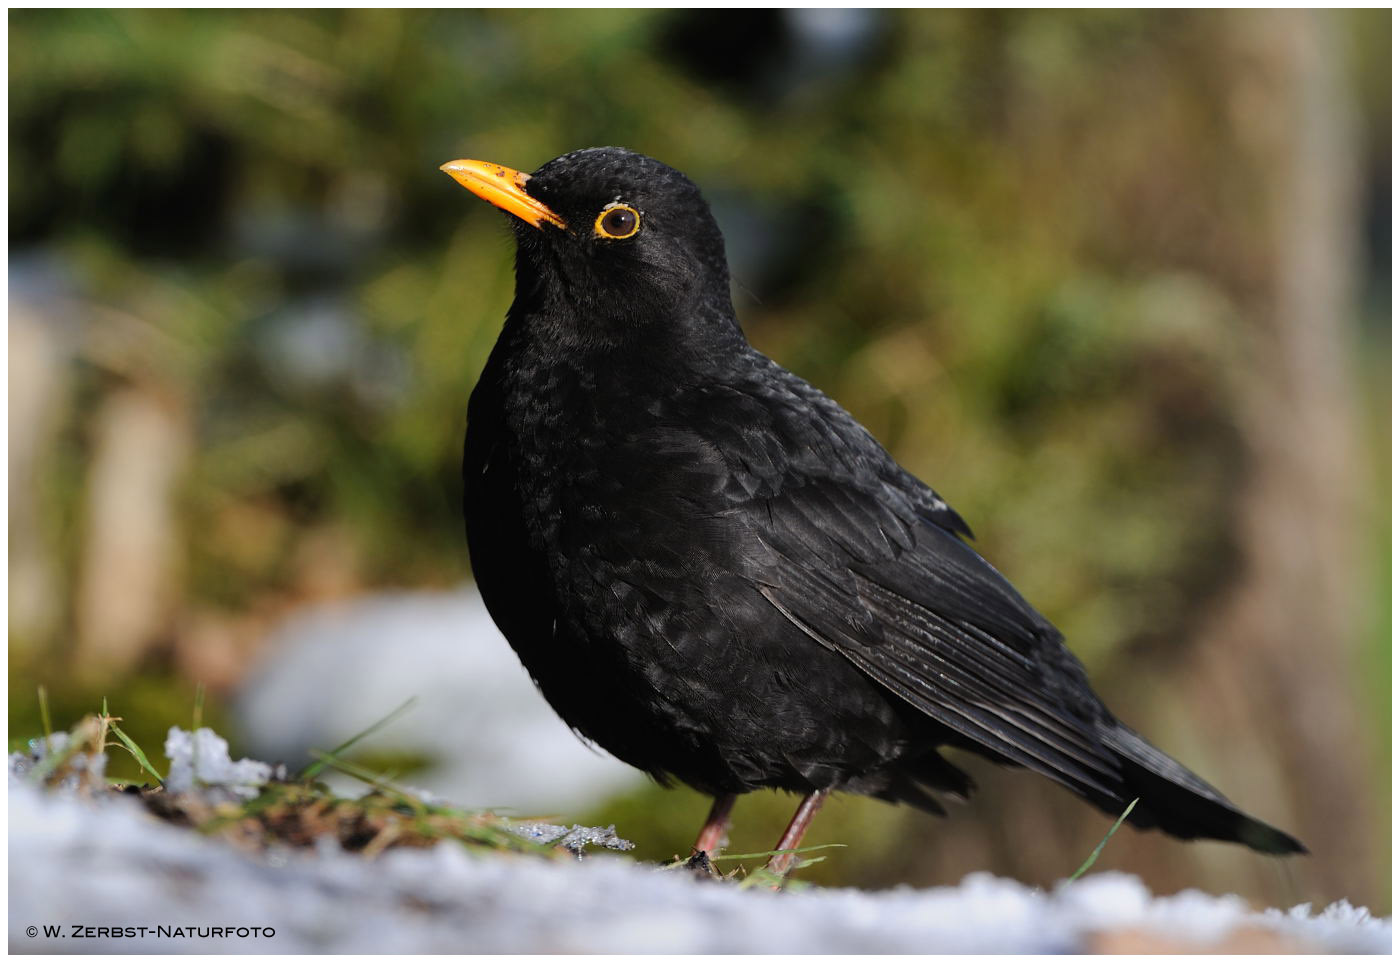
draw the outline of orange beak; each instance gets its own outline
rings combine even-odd
[[[524,185],[531,175],[498,164],[476,160],[460,159],[443,164],[440,168],[465,188],[495,206],[521,219],[537,228],[548,222],[563,230],[567,223],[548,207],[525,192]]]

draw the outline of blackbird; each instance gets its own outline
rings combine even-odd
[[[1218,791],[1116,719],[1091,689],[1084,669],[1056,629],[968,544],[970,528],[938,494],[911,475],[838,403],[748,345],[733,311],[723,238],[698,188],[678,170],[629,150],[609,147],[572,151],[527,174],[486,161],[456,160],[441,167],[464,187],[514,216],[516,293],[503,328],[470,399],[463,469],[466,527],[472,566],[487,609],[552,707],[575,731],[664,784],[672,777],[716,798],[695,850],[707,854],[722,844],[735,795],[770,786],[805,797],[769,866],[781,876],[823,796],[832,791],[859,793],[943,815],[939,795],[967,799],[975,784],[937,751],[945,745],[1039,772],[1114,816],[1137,799],[1128,821],[1179,837],[1230,840],[1272,855],[1306,851],[1296,839],[1243,813]]]

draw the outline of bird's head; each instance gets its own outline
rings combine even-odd
[[[610,340],[674,322],[693,329],[702,318],[734,329],[723,238],[699,190],[684,174],[656,160],[622,148],[606,147],[574,151],[549,161],[531,175],[484,161],[456,160],[441,168],[470,191],[513,216],[518,247],[516,309],[545,313],[576,329],[579,338]]]

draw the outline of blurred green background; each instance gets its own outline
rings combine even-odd
[[[308,604],[396,587],[450,587],[468,578],[457,474],[467,398],[512,295],[511,244],[502,218],[436,171],[452,157],[480,157],[527,170],[578,146],[623,144],[686,170],[711,199],[729,241],[739,315],[755,345],[836,397],[972,523],[981,550],[1064,631],[1110,706],[1255,813],[1301,836],[1315,855],[1283,864],[1228,847],[1122,833],[1098,865],[1141,873],[1160,892],[1195,886],[1279,905],[1342,898],[1390,911],[1390,12],[446,11],[29,11],[10,11],[10,723],[12,740],[37,733],[36,685],[47,685],[58,726],[107,698],[147,740],[188,719],[196,683],[209,687],[205,717],[229,730],[225,706],[277,619]],[[1041,779],[971,763],[984,792],[944,821],[853,798],[828,804],[810,839],[848,843],[807,875],[832,884],[950,883],[977,869],[1046,884],[1073,871],[1110,822]],[[648,790],[569,818],[614,821],[651,859],[686,850],[707,803],[693,792]],[[767,849],[794,802],[767,793],[740,801],[734,851]]]

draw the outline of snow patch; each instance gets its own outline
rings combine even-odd
[[[210,796],[222,795],[234,799],[253,799],[273,775],[273,767],[266,763],[247,759],[231,761],[228,742],[207,727],[191,732],[171,726],[163,750],[172,763],[163,786],[168,793],[177,794],[199,790]]]
[[[10,948],[12,952],[473,953],[1084,953],[1097,933],[1133,927],[1204,944],[1243,926],[1277,933],[1327,953],[1389,953],[1392,923],[1340,902],[1315,915],[1308,906],[1254,913],[1239,899],[1189,892],[1154,898],[1136,877],[1107,872],[1042,891],[984,873],[969,875],[959,886],[877,892],[817,888],[788,893],[746,890],[606,854],[562,862],[476,851],[448,842],[429,849],[392,849],[371,860],[333,846],[252,854],[155,819],[130,797],[114,794],[94,799],[42,792],[12,775],[9,804]],[[75,939],[67,927],[72,924],[129,928]],[[64,937],[44,936],[44,925],[64,925]],[[234,786],[246,786],[245,772],[233,764]]]
[[[635,848],[633,843],[617,836],[614,825],[605,828],[595,827],[586,827],[576,824],[571,827],[540,822],[526,822],[512,823],[507,821],[506,828],[511,832],[533,842],[546,845],[551,844],[565,847],[581,858],[586,848],[591,845],[618,851],[626,851]]]

